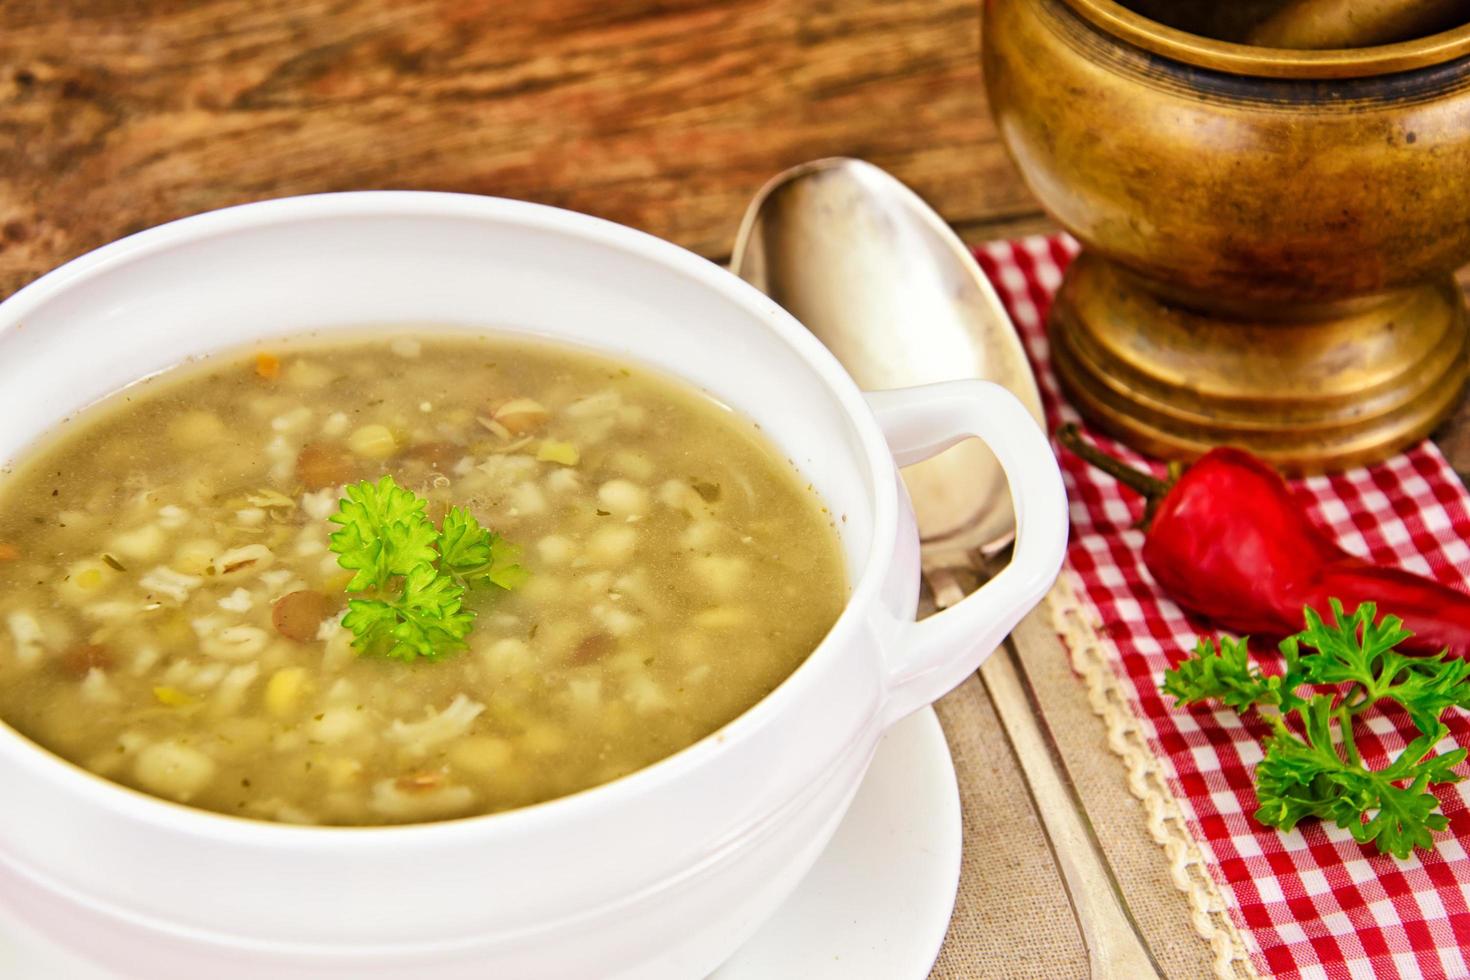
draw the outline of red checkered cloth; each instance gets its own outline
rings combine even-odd
[[[1159,691],[1163,673],[1212,628],[1187,616],[1160,592],[1141,562],[1140,499],[1102,473],[1066,453],[1061,464],[1071,501],[1072,539],[1067,560],[1115,655],[1111,661],[1153,751],[1162,762],[1175,795],[1245,938],[1256,966],[1264,973],[1294,978],[1470,977],[1470,781],[1436,790],[1451,827],[1436,837],[1435,849],[1400,861],[1355,843],[1347,831],[1311,820],[1288,834],[1256,824],[1252,768],[1262,757],[1263,724],[1242,722],[1233,711],[1177,710]],[[1470,495],[1433,444],[1427,442],[1381,465],[1293,483],[1301,503],[1351,551],[1437,578],[1450,586],[1470,589]],[[1033,359],[1051,427],[1079,418],[1058,391],[1043,325],[1049,301],[1078,245],[1067,236],[1037,237],[980,246],[975,254],[1006,305]],[[1417,734],[1407,716],[1372,713],[1358,744],[1368,765],[1380,766]],[[1164,468],[1093,432],[1095,442],[1124,459],[1161,474]],[[1470,714],[1451,709],[1447,718],[1453,742],[1470,745]]]

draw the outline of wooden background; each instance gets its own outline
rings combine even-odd
[[[728,252],[740,214],[758,185],[783,167],[827,154],[865,156],[907,180],[972,238],[1036,227],[1040,216],[1002,150],[988,116],[979,73],[977,0],[223,0],[8,0],[0,6],[0,296],[68,258],[131,231],[189,213],[272,196],[351,188],[429,188],[511,196],[585,211],[639,227],[718,259]]]

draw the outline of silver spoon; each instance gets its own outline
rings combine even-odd
[[[863,389],[880,390],[962,378],[981,378],[1005,385],[1024,402],[1040,426],[1044,424],[1036,384],[1019,341],[995,293],[969,253],[943,220],[906,186],[876,166],[855,159],[835,158],[806,163],[777,175],[760,190],[744,216],[732,257],[732,270],[771,296],[826,344]],[[979,672],[1017,758],[1061,873],[1095,978],[1145,978],[1162,976],[1127,906],[1041,712],[1023,663],[1009,640]],[[946,607],[963,596],[955,572],[982,570],[1013,539],[1014,519],[1005,477],[988,449],[973,439],[902,472],[918,517],[925,577],[938,607]]]

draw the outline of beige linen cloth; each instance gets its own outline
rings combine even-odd
[[[1120,729],[1130,724],[1115,701],[1107,723],[1093,708],[1089,695],[1102,707],[1110,675],[1101,661],[1075,660],[1075,648],[1097,640],[1065,577],[1056,590],[1018,629],[1014,637],[1044,714],[1130,906],[1158,963],[1169,978],[1252,977],[1256,975],[1217,889],[1209,879],[1155,773],[1151,784],[1139,770],[1147,757],[1134,756],[1132,779],[1148,803],[1130,791],[1130,771],[1119,751],[1131,748]],[[1020,770],[981,681],[974,676],[936,705],[955,763],[963,811],[964,853],[955,912],[930,980],[1060,980],[1089,977],[1086,950]],[[1058,634],[1067,629],[1072,654]],[[1132,752],[1144,749],[1134,734]]]

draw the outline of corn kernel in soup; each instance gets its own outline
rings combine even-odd
[[[206,359],[133,386],[75,418],[0,482],[0,718],[46,748],[106,778],[173,801],[250,818],[300,823],[385,824],[456,818],[518,807],[585,789],[650,764],[704,737],[756,703],[799,665],[831,627],[847,597],[842,560],[830,517],[794,471],[746,421],[677,382],[585,352],[519,339],[431,334],[296,342]],[[435,525],[456,505],[519,547],[528,578],[514,589],[470,589],[464,601],[476,616],[464,648],[436,659],[394,660],[358,650],[342,620],[353,573],[340,565],[329,538],[345,485],[386,475],[423,498]]]

